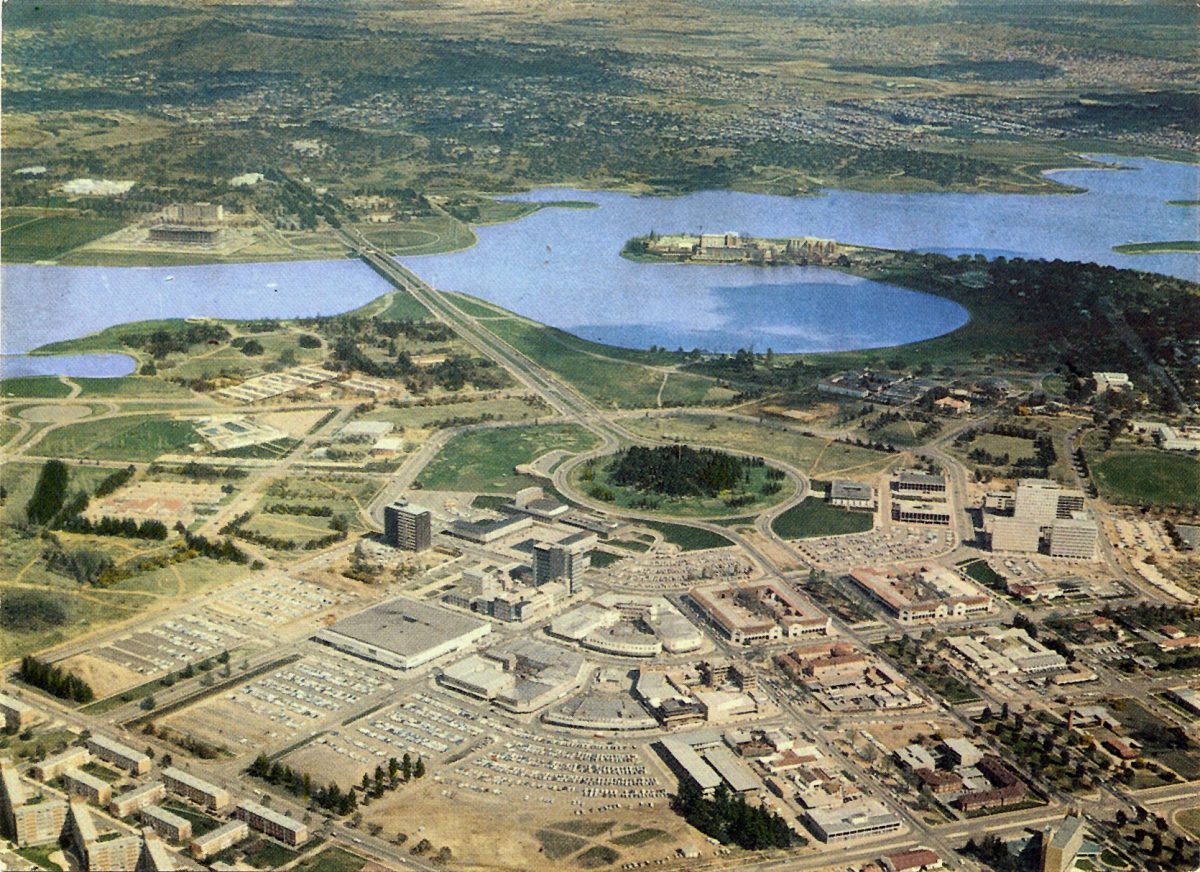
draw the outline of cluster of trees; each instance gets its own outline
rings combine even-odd
[[[124,469],[114,472],[101,481],[96,487],[93,493],[96,498],[100,498],[108,495],[114,492],[127,483],[132,479],[135,473],[135,467],[131,465]]]
[[[223,325],[211,322],[173,322],[167,326],[148,333],[127,332],[121,336],[122,343],[128,347],[140,349],[150,354],[153,358],[160,360],[172,353],[185,353],[193,346],[199,344],[216,344],[228,340],[231,334]]]
[[[759,850],[771,848],[787,848],[800,839],[781,816],[763,807],[749,805],[742,796],[732,797],[724,784],[717,787],[713,799],[706,799],[698,788],[685,779],[678,794],[672,799],[672,806],[692,826],[724,844],[734,843],[747,850]]]
[[[1022,855],[1014,855],[1004,841],[994,834],[989,834],[977,842],[973,836],[960,851],[965,855],[978,860],[997,872],[1023,872],[1038,868],[1038,857],[1039,845],[1037,839],[1031,839]]]
[[[343,515],[334,515],[331,509],[327,515],[317,507],[304,507],[315,510],[304,514],[330,517],[329,525],[331,532],[327,535],[308,540],[302,546],[295,540],[272,535],[253,530],[244,529],[244,525],[253,517],[250,512],[242,513],[223,526],[219,532],[223,535],[233,535],[246,541],[279,551],[291,551],[301,547],[305,550],[317,550],[346,539],[349,531],[349,519]],[[283,513],[282,508],[276,509],[277,513]]]
[[[332,508],[328,506],[320,506],[300,504],[273,503],[264,508],[266,512],[274,514],[285,514],[318,517],[332,517],[334,513]]]
[[[343,791],[334,780],[326,786],[314,787],[310,774],[301,772],[276,761],[272,762],[263,754],[259,754],[247,769],[248,774],[284,788],[295,795],[303,797],[307,801],[311,800],[322,808],[339,815],[348,815],[357,810],[357,799],[353,790]]]
[[[80,514],[75,514],[61,521],[58,528],[71,532],[105,536],[116,536],[157,541],[162,541],[167,538],[168,528],[162,521],[147,519],[139,522],[132,518],[120,518],[105,516],[94,522]]]
[[[26,516],[31,525],[46,525],[54,520],[62,508],[66,498],[69,476],[66,464],[59,460],[48,460],[43,466],[33,493],[26,506]]]
[[[112,569],[114,563],[111,557],[101,551],[86,548],[64,549],[55,539],[50,539],[43,554],[48,569],[71,578],[82,584],[96,584],[103,580],[106,573]]]
[[[11,628],[29,632],[47,629],[64,624],[69,616],[60,598],[41,590],[19,589],[6,590],[0,601],[0,628]]]
[[[650,447],[633,446],[619,453],[608,468],[609,480],[615,484],[670,496],[685,496],[700,495],[712,497],[722,492],[740,488],[747,479],[751,468],[765,464],[760,458],[746,459],[708,448],[696,449],[684,445]]]
[[[248,556],[234,545],[232,541],[227,538],[214,542],[201,535],[193,534],[181,523],[177,523],[175,529],[183,536],[186,549],[198,555],[212,559],[244,564],[249,561]]]
[[[28,655],[22,659],[17,675],[19,679],[28,685],[39,688],[58,698],[80,703],[90,703],[95,697],[93,689],[82,679],[76,675],[57,666]]]

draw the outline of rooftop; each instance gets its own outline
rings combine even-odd
[[[448,640],[459,637],[485,626],[485,622],[463,615],[403,597],[399,597],[338,621],[329,628],[330,632],[404,656],[410,656],[423,652]]]

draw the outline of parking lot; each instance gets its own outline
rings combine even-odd
[[[611,573],[605,580],[613,585],[645,590],[678,590],[685,589],[700,581],[717,581],[748,577],[754,571],[751,562],[743,557],[722,553],[693,555],[653,554]]]
[[[256,752],[265,746],[296,740],[313,732],[320,725],[393,687],[389,674],[362,661],[328,652],[306,654],[302,659],[266,673],[231,690],[205,700],[166,719],[166,725],[236,751]]]
[[[953,530],[916,525],[896,525],[890,529],[858,534],[802,540],[795,543],[805,558],[821,566],[858,566],[927,559],[953,549],[958,542]]]

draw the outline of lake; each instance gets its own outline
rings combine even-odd
[[[403,258],[404,263],[439,288],[466,292],[585,338],[631,347],[664,346],[726,351],[751,346],[760,351],[809,352],[888,346],[943,334],[965,323],[966,311],[949,301],[815,267],[768,268],[634,263],[618,256],[626,239],[649,232],[736,231],[757,237],[815,236],[879,247],[1092,261],[1200,280],[1200,259],[1195,254],[1119,255],[1110,250],[1119,243],[1197,238],[1197,209],[1167,205],[1167,201],[1198,199],[1200,166],[1163,161],[1097,156],[1126,169],[1067,169],[1050,174],[1059,182],[1088,189],[1085,193],[1055,195],[887,194],[829,191],[820,196],[795,198],[727,192],[703,192],[669,199],[546,187],[512,198],[531,201],[586,200],[599,204],[596,209],[545,209],[517,222],[478,228],[479,244],[464,252]],[[277,263],[158,268],[57,267],[24,265],[4,266],[0,352],[18,355],[44,344],[134,320],[200,315],[238,318],[310,316],[352,310],[389,289],[383,280],[357,261],[305,261]],[[67,374],[88,375],[62,359],[49,366]],[[0,363],[15,373],[16,357]]]

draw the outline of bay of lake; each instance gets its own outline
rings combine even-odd
[[[763,237],[813,236],[888,248],[1091,261],[1200,280],[1200,258],[1191,253],[1124,256],[1110,250],[1120,243],[1198,238],[1196,208],[1166,205],[1168,200],[1200,200],[1200,166],[1154,160],[1096,156],[1126,169],[1071,169],[1050,174],[1059,182],[1087,189],[1085,193],[1043,195],[826,193],[813,197],[781,197],[730,192],[706,192],[671,198],[545,188],[512,198],[531,201],[586,200],[598,209],[547,208],[516,222],[477,228],[479,243],[464,252],[403,258],[404,263],[439,289],[463,291],[585,338],[628,347],[664,346],[726,351],[752,346],[758,351],[813,352],[891,346],[947,333],[966,322],[966,311],[951,301],[815,267],[712,266],[634,263],[618,255],[626,239],[653,230],[663,233],[730,230]],[[36,371],[85,376],[126,374],[130,359],[116,355],[29,358],[24,353],[45,344],[136,320],[201,316],[231,318],[302,317],[348,312],[390,289],[382,279],[357,260],[139,268],[9,265],[0,270],[0,352],[4,376]]]

